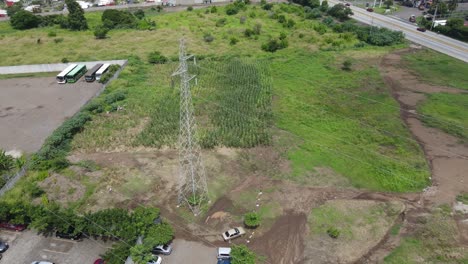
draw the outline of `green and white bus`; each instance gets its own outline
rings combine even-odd
[[[68,67],[58,74],[56,78],[58,83],[61,84],[67,83],[66,82],[66,75],[72,71],[77,65],[78,64],[72,64],[68,66]]]
[[[81,64],[77,66],[73,69],[73,70],[66,75],[66,81],[69,83],[74,83],[78,81],[87,71],[87,69],[85,65]]]

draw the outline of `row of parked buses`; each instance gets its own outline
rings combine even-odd
[[[68,67],[58,74],[56,78],[58,83],[62,84],[67,83],[74,83],[78,81],[84,74],[86,82],[92,82],[96,80],[100,80],[101,76],[109,69],[110,64],[97,64],[91,69],[87,71],[86,65],[82,64],[72,64],[68,66]]]

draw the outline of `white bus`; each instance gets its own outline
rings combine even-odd
[[[110,65],[111,64],[104,64],[96,73],[95,78],[97,78],[95,79],[99,81],[101,77],[108,69]]]
[[[68,66],[68,67],[58,74],[56,78],[58,83],[62,84],[66,83],[66,75],[74,69],[77,65],[78,64],[72,64]]]

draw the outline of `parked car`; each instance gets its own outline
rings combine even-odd
[[[227,241],[241,236],[245,234],[245,230],[241,227],[238,227],[231,229],[227,231],[222,234],[224,240]]]
[[[415,23],[416,21],[416,16],[415,15],[411,15],[409,19],[410,22]]]
[[[30,264],[54,264],[56,263],[45,261],[35,261]]]
[[[2,253],[6,251],[6,249],[7,251],[9,247],[8,243],[0,241],[0,253]]]
[[[158,256],[154,256],[154,259],[148,262],[147,264],[161,264],[162,262],[162,258]]]
[[[153,248],[152,252],[153,254],[157,254],[170,255],[172,251],[172,247],[171,244],[166,244],[168,245],[160,245]]]
[[[345,3],[345,6],[350,7],[352,5],[349,3]]]
[[[57,231],[55,235],[56,235],[56,237],[64,239],[77,240],[77,241],[81,240],[82,236],[82,234],[81,233],[75,234],[73,234],[73,230],[68,230],[68,232],[61,232]]]
[[[21,224],[12,224],[7,222],[4,222],[0,223],[0,228],[2,228],[14,231],[22,231],[26,229],[27,227],[27,225]]]
[[[231,264],[231,259],[218,259],[217,264]]]
[[[95,260],[93,264],[105,264],[105,261],[102,259],[99,259]]]
[[[217,256],[218,260],[221,259],[231,259],[231,254],[230,256],[231,250],[231,248],[229,247],[219,247],[218,249]]]
[[[426,28],[420,27],[417,28],[418,31],[425,32],[426,30]]]
[[[373,12],[374,10],[374,9],[369,7],[370,8],[365,9],[369,12]]]

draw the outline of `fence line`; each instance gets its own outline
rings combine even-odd
[[[13,177],[7,177],[8,179],[4,186],[0,188],[0,197],[1,197],[8,191],[13,188],[16,183],[25,175],[29,166],[29,164],[31,160],[28,160],[22,167]],[[81,112],[84,107],[93,99],[100,95],[111,82],[119,76],[120,72],[124,69],[128,62],[128,60],[125,60],[121,65],[120,69],[117,71],[115,73],[109,80],[106,84],[103,84],[101,88],[96,92],[96,94],[87,101],[83,105],[71,118],[72,118],[76,115]],[[1,174],[0,177],[2,177]]]

